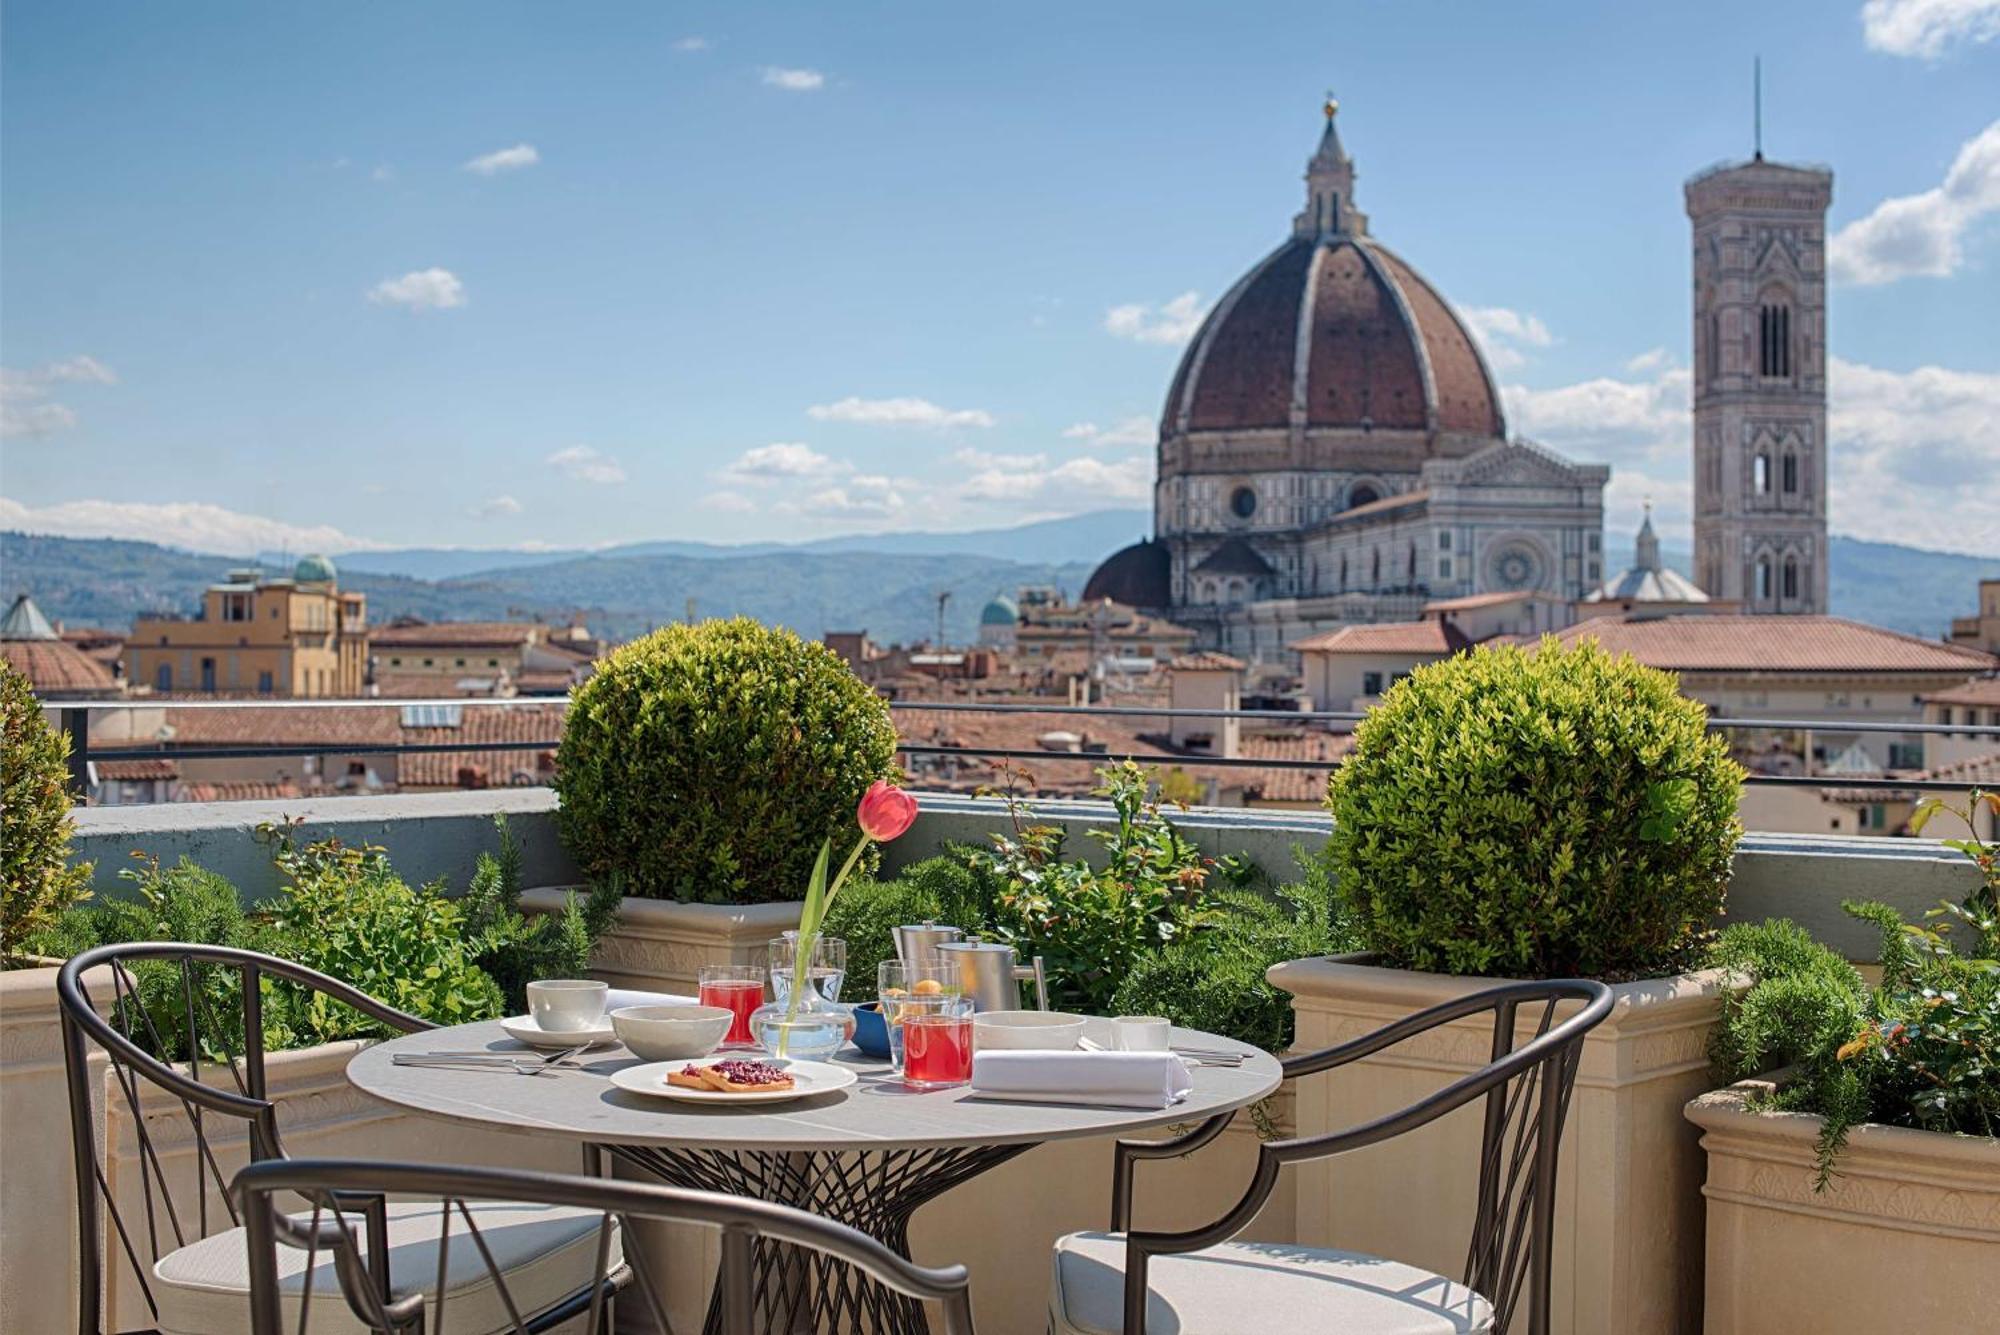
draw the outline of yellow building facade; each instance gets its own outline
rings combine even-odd
[[[300,559],[290,578],[273,578],[256,569],[237,570],[205,591],[200,612],[194,616],[137,617],[124,651],[124,673],[132,688],[164,694],[260,695],[316,698],[361,696],[369,658],[365,594],[339,591],[334,565],[322,556]]]

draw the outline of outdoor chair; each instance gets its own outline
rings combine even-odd
[[[1134,1162],[1186,1155],[1220,1136],[1233,1114],[1219,1114],[1173,1140],[1120,1142],[1116,1146],[1110,1231],[1069,1234],[1056,1243],[1050,1306],[1051,1335],[1219,1335],[1255,1331],[1365,1335],[1469,1335],[1486,1332],[1545,1335],[1549,1328],[1551,1248],[1559,1140],[1585,1036],[1611,1011],[1612,994],[1604,984],[1579,980],[1510,982],[1432,1007],[1352,1041],[1282,1062],[1285,1077],[1315,1076],[1456,1021],[1491,1013],[1490,1062],[1402,1109],[1343,1131],[1262,1143],[1253,1177],[1242,1199],[1217,1221],[1182,1233],[1130,1230]],[[1471,1239],[1463,1283],[1416,1267],[1355,1253],[1287,1244],[1232,1242],[1264,1206],[1284,1166],[1347,1152],[1405,1134],[1482,1097],[1484,1120]],[[1560,1003],[1583,1003],[1559,1023],[1554,1020]]]
[[[964,1266],[922,1267],[852,1227],[788,1206],[729,1194],[597,1178],[510,1170],[330,1160],[272,1160],[250,1165],[236,1175],[249,1253],[249,1306],[251,1335],[305,1335],[362,1328],[391,1335],[441,1331],[512,1332],[522,1328],[514,1277],[503,1263],[504,1246],[487,1213],[527,1203],[588,1219],[598,1275],[615,1262],[614,1234],[640,1220],[701,1225],[719,1229],[721,1260],[716,1301],[721,1335],[749,1335],[758,1320],[752,1249],[760,1242],[790,1245],[851,1265],[897,1294],[941,1305],[945,1335],[973,1335],[968,1274]],[[423,1236],[403,1242],[444,1279],[425,1292],[400,1293],[385,1299],[373,1281],[365,1227],[342,1202],[374,1193],[393,1193],[428,1224]],[[622,1306],[643,1298],[654,1329],[670,1332],[661,1281],[636,1248],[628,1260],[636,1281],[618,1300]],[[609,1284],[599,1284],[564,1310],[582,1320],[575,1335],[610,1335]],[[330,1312],[324,1325],[300,1323],[299,1307],[316,1317],[323,1309],[322,1293],[343,1294],[348,1309]],[[280,1207],[279,1192],[311,1203],[310,1215]],[[621,1327],[630,1329],[630,1311],[619,1314]]]
[[[403,1033],[435,1028],[333,978],[282,959],[236,948],[148,941],[99,947],[70,958],[57,974],[77,1188],[79,1333],[98,1335],[108,1259],[127,1263],[160,1335],[219,1335],[249,1327],[249,1278],[242,1221],[226,1180],[222,1160],[283,1161],[276,1106],[267,1096],[264,1030],[266,987],[306,989]],[[480,1231],[509,1241],[494,1257],[508,1274],[528,1332],[549,1329],[627,1278],[615,1233],[607,1262],[597,1213],[506,1202],[482,1207]],[[415,1275],[390,1261],[432,1225],[432,1218],[370,1192],[343,1199],[345,1213],[366,1222],[368,1273],[382,1300],[438,1278],[435,1267]],[[93,1084],[129,1118],[135,1144],[128,1173],[116,1191],[106,1171],[112,1148],[101,1145]],[[92,998],[89,978],[108,971],[110,996]],[[104,1079],[93,1079],[91,1045],[107,1054]]]

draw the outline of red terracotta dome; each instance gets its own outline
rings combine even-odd
[[[1295,237],[1253,268],[1217,306],[1189,346],[1170,389],[1162,424],[1163,437],[1193,432],[1304,428],[1419,431],[1482,437],[1505,436],[1499,394],[1468,330],[1431,285],[1402,259],[1364,233]]]

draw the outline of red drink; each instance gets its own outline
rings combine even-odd
[[[973,1023],[970,1015],[919,1014],[906,1017],[904,1023],[904,1074],[906,1083],[917,1088],[936,1088],[967,1084],[971,1076],[973,1053]]]
[[[721,1046],[728,1047],[754,1046],[750,1025],[750,1016],[763,1003],[763,985],[760,979],[727,979],[702,981],[699,986],[698,999],[701,1004],[724,1008],[732,1011],[733,1019]]]

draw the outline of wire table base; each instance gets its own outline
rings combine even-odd
[[[833,1151],[746,1152],[625,1145],[606,1147],[612,1155],[674,1186],[728,1193],[791,1205],[855,1227],[909,1258],[908,1224],[915,1211],[925,1203],[1032,1148],[1024,1144],[837,1152]],[[841,1262],[781,1243],[759,1240],[754,1249],[757,1301],[754,1329],[773,1335],[791,1335],[795,1332],[866,1332],[870,1335],[927,1335],[929,1325],[921,1304],[887,1289]],[[712,1298],[704,1331],[711,1335],[721,1331],[719,1304]]]

